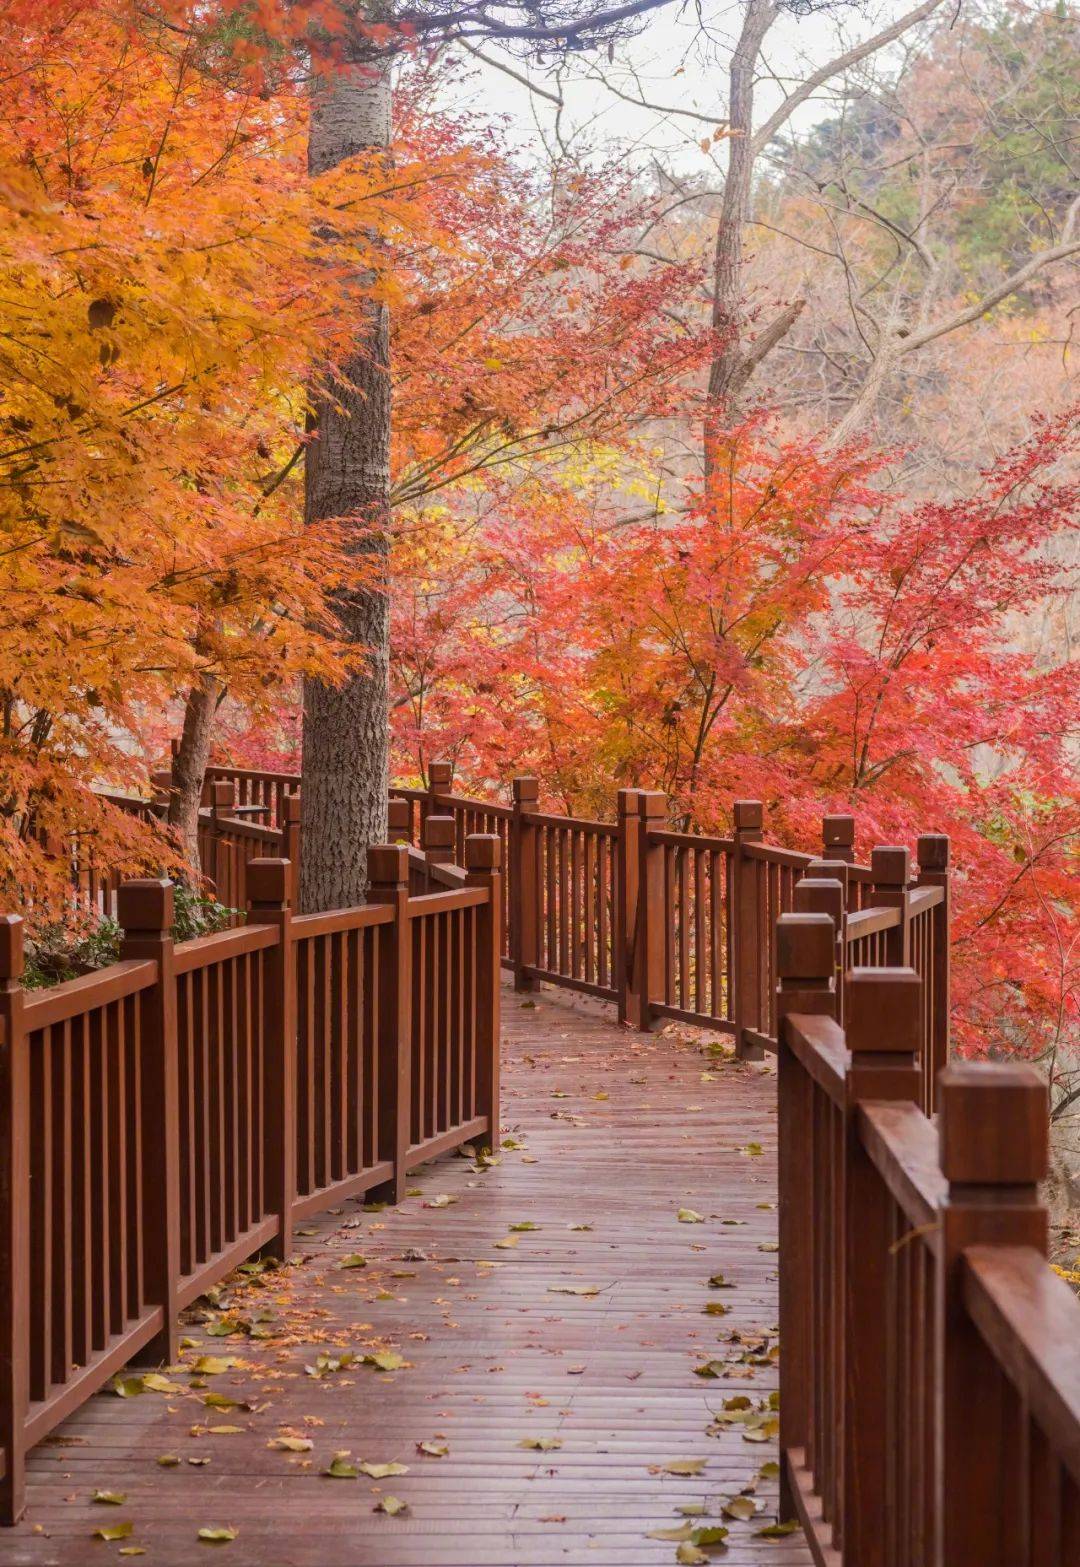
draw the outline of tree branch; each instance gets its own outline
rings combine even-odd
[[[756,154],[762,150],[798,107],[834,76],[848,69],[900,37],[911,27],[933,14],[942,4],[944,0],[926,0],[890,25],[831,61],[812,74],[793,91],[752,137],[752,151]]]

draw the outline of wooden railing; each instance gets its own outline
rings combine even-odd
[[[497,1141],[501,844],[479,834],[464,841],[465,865],[447,890],[410,891],[410,851],[396,844],[369,851],[370,899],[363,907],[297,917],[292,913],[292,867],[287,859],[244,858],[245,924],[177,945],[172,939],[172,886],[166,881],[131,881],[120,887],[121,962],[46,991],[23,992],[22,920],[0,916],[0,1519],[11,1523],[23,1509],[24,1453],[130,1360],[173,1361],[177,1353],[177,1314],[223,1275],[262,1248],[288,1257],[295,1220],[374,1188],[399,1201],[408,1169],[471,1139]]]
[[[933,1048],[932,1009],[926,1004],[941,975],[918,973],[904,958],[895,924],[885,927],[888,967],[847,967],[847,953],[873,939],[867,930],[845,945],[838,921],[820,907],[828,896],[842,907],[842,883],[817,877],[795,887],[796,911],[780,916],[776,933],[779,1019],[780,1429],[784,1514],[801,1520],[817,1562],[862,1567],[1070,1567],[1080,1560],[1080,1303],[1046,1261],[1047,1219],[1037,1189],[1047,1170],[1047,1083],[1033,1067],[959,1063],[940,1072],[937,1123],[925,1114],[926,1053]],[[921,889],[910,923],[937,918],[932,884]],[[898,880],[904,867],[894,860],[878,869]]]
[[[523,990],[543,981],[616,1001],[621,1019],[645,1030],[672,1018],[731,1034],[740,1057],[776,1051],[778,1031],[775,925],[781,915],[793,910],[799,885],[828,883],[809,893],[837,923],[840,1006],[846,969],[911,964],[922,979],[922,1105],[932,1111],[935,1078],[947,1059],[949,1031],[949,843],[943,835],[925,834],[918,839],[916,869],[906,848],[876,847],[865,865],[854,861],[855,822],[851,816],[824,816],[821,857],[763,842],[764,810],[758,801],[735,802],[731,836],[708,836],[669,828],[666,797],[659,792],[621,789],[614,823],[539,811],[537,779],[514,779],[511,804],[499,805],[453,793],[449,764],[431,763],[429,790],[394,790],[390,803],[391,833],[444,863],[452,861],[464,830],[478,823],[498,832],[505,849],[503,962]]]

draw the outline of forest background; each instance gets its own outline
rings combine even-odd
[[[822,811],[854,812],[860,848],[947,831],[956,863],[956,1040],[963,1050],[1045,1061],[1066,1170],[1080,1153],[1075,630],[1079,69],[1074,7],[1004,0],[910,7],[662,6],[610,27],[521,40],[503,13],[483,28],[417,13],[364,19],[365,72],[386,87],[393,132],[323,166],[308,157],[322,83],[340,67],[351,7],[3,0],[0,87],[0,518],[4,590],[0,605],[0,869],[5,903],[42,931],[73,922],[52,844],[75,839],[132,871],[191,860],[191,818],[178,813],[164,842],[101,799],[102,785],[138,792],[181,730],[195,788],[208,758],[300,770],[303,693],[367,678],[380,650],[347,633],[341,606],[373,595],[388,613],[390,775],[423,782],[430,759],[449,756],[470,791],[502,793],[515,773],[536,772],[546,798],[567,811],[609,815],[619,786],[665,788],[677,819],[710,831],[726,825],[734,797],[761,797],[777,840],[814,849]],[[388,341],[353,423],[385,404],[389,465],[384,509],[311,512],[316,410],[345,405],[358,385],[357,338]]]

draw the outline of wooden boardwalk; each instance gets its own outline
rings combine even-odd
[[[777,1445],[767,1426],[714,1423],[733,1397],[765,1405],[778,1380],[769,1354],[776,1323],[775,1086],[767,1068],[711,1059],[693,1039],[618,1031],[607,1008],[545,990],[532,1000],[504,992],[504,1148],[489,1169],[455,1156],[423,1168],[400,1209],[371,1212],[352,1202],[302,1228],[300,1263],[222,1292],[219,1310],[188,1326],[183,1368],[168,1371],[165,1391],[97,1396],[30,1455],[27,1519],[0,1535],[0,1564],[103,1562],[141,1547],[148,1562],[183,1564],[216,1547],[198,1543],[199,1529],[227,1527],[236,1537],[218,1548],[229,1563],[487,1567],[635,1567],[676,1561],[681,1543],[649,1534],[684,1526],[679,1507],[705,1505],[689,1526],[727,1524],[725,1563],[800,1567],[812,1559],[800,1536],[762,1537],[775,1518]],[[384,1478],[325,1476],[337,1452],[339,1469],[399,1462],[408,1472]],[[723,1519],[722,1505],[750,1485],[760,1512],[753,1520]],[[206,1330],[230,1317],[244,1319],[257,1336],[211,1336]],[[396,1351],[408,1364],[387,1371],[348,1357]],[[93,1532],[131,1523],[130,1534],[107,1544]],[[386,1497],[408,1504],[397,1517],[374,1509]],[[122,1503],[94,1502],[94,1491],[123,1493]],[[701,1378],[694,1368],[712,1360],[719,1375]],[[192,1373],[202,1356],[214,1357],[207,1375]],[[704,1222],[680,1222],[680,1208],[700,1214]],[[708,1287],[719,1272],[733,1287]]]

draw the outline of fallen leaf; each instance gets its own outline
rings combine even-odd
[[[703,1458],[677,1458],[663,1463],[661,1467],[663,1473],[680,1476],[696,1476],[701,1474],[707,1461]]]
[[[311,1439],[287,1435],[281,1435],[268,1440],[267,1447],[276,1450],[298,1453],[312,1451],[314,1444]]]
[[[365,1354],[362,1358],[362,1363],[373,1367],[381,1371],[394,1371],[404,1367],[409,1363],[399,1352],[386,1350]]]
[[[134,1525],[132,1521],[122,1521],[112,1525],[104,1525],[92,1530],[93,1537],[109,1542],[119,1541],[130,1537],[134,1530]]]
[[[550,1451],[562,1448],[564,1442],[559,1438],[550,1436],[548,1437],[534,1437],[524,1438],[519,1441],[518,1446],[525,1449],[544,1451]]]
[[[339,1453],[334,1455],[328,1467],[321,1472],[326,1477],[340,1479],[355,1479],[359,1476],[357,1467],[350,1459],[348,1453]]]
[[[416,1445],[418,1451],[425,1455],[440,1458],[448,1455],[449,1449],[448,1444],[431,1441],[419,1441]]]
[[[756,1516],[758,1508],[749,1496],[735,1496],[722,1505],[722,1512],[725,1517],[741,1521],[746,1521]]]
[[[764,1538],[781,1538],[795,1533],[800,1527],[797,1521],[792,1520],[783,1523],[777,1522],[756,1531],[756,1536]]]
[[[226,1526],[204,1526],[199,1528],[197,1535],[198,1539],[205,1543],[220,1544],[229,1543],[237,1537],[237,1530]]]
[[[97,1490],[92,1495],[91,1500],[96,1503],[122,1506],[126,1501],[126,1493],[103,1490]]]
[[[383,1512],[392,1517],[406,1513],[409,1509],[407,1503],[400,1499],[391,1495],[386,1495],[376,1505],[374,1510]]]
[[[541,1227],[532,1221],[522,1221],[513,1223],[509,1226],[510,1232],[532,1232],[537,1230]]]
[[[339,1264],[339,1268],[343,1270],[352,1269],[361,1269],[367,1267],[367,1258],[360,1254],[354,1253],[345,1256]]]
[[[548,1287],[548,1292],[582,1296],[594,1296],[599,1294],[600,1286],[568,1285],[557,1285]]]
[[[689,1208],[679,1208],[677,1215],[678,1221],[682,1223],[704,1223],[704,1217],[693,1209]]]
[[[361,1472],[373,1479],[380,1480],[388,1477],[402,1475],[408,1472],[408,1466],[394,1461],[386,1463],[374,1463],[366,1461],[358,1466]]]

